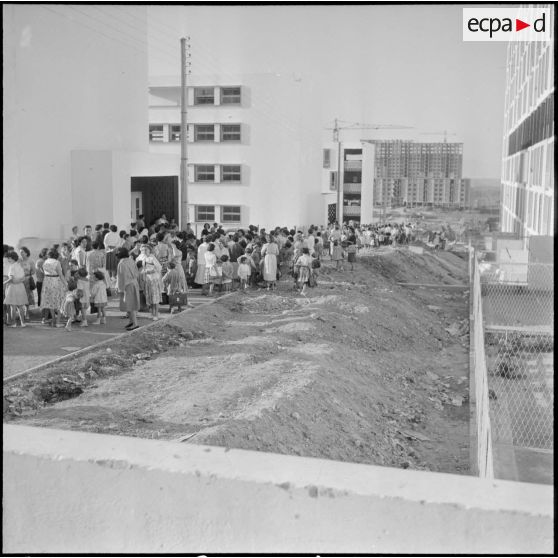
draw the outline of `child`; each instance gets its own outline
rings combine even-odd
[[[223,290],[222,287],[223,274],[222,265],[223,263],[219,257],[218,256],[216,263],[215,262],[215,267],[217,274],[216,276],[211,278],[212,283],[214,286],[218,286],[219,293]],[[211,286],[210,288],[210,293],[211,291]]]
[[[88,327],[86,312],[89,307],[90,296],[90,285],[89,280],[87,276],[87,271],[84,267],[77,270],[77,290],[82,292],[82,296],[80,297],[81,307],[81,327]]]
[[[97,320],[91,324],[93,325],[106,324],[106,313],[105,308],[108,302],[107,291],[107,285],[105,277],[102,271],[98,270],[93,273],[94,281],[91,290],[91,303],[94,304],[97,310]]]
[[[60,307],[61,314],[67,318],[67,322],[65,328],[67,331],[71,331],[72,327],[71,325],[76,316],[75,302],[78,300],[79,294],[77,290],[77,284],[72,278],[68,282],[68,291],[66,294],[64,302],[61,308]]]
[[[77,284],[79,265],[77,259],[71,259],[69,262],[69,266],[66,277],[67,281],[73,280]],[[77,323],[82,321],[79,317],[81,314],[81,310],[82,306],[79,297],[75,297],[75,313],[74,318],[72,323]],[[47,323],[46,322],[43,317],[43,323]]]
[[[145,294],[145,271],[143,265],[143,260],[136,260],[136,265],[138,269],[139,274],[138,278],[138,282],[140,294],[140,311],[145,312],[149,310],[147,304]]]
[[[239,264],[237,273],[240,280],[240,288],[243,292],[247,288],[249,281],[251,273],[251,267],[248,263],[248,260],[246,256],[242,256],[238,260]]]
[[[338,240],[335,240],[332,247],[331,258],[332,261],[336,262],[336,270],[344,271],[342,266],[341,262],[344,256],[342,247],[340,245]]]
[[[257,269],[258,271],[257,263],[254,257],[253,248],[247,248],[245,252],[246,262],[250,267],[249,282],[252,286],[255,286],[257,282]]]
[[[223,288],[225,292],[230,292],[232,287],[233,275],[234,270],[233,266],[229,260],[229,256],[227,254],[223,254],[220,259],[222,263],[222,282]]]
[[[346,248],[347,256],[347,260],[351,265],[351,271],[355,270],[354,269],[354,263],[356,260],[357,245],[356,244],[352,242],[348,242],[347,249]]]
[[[185,281],[182,275],[176,267],[176,263],[172,261],[168,263],[168,270],[163,279],[163,284],[168,296],[169,302],[169,310],[172,314],[174,310],[174,305],[172,301],[172,295],[179,293],[184,293],[186,290],[186,286]],[[182,312],[182,307],[180,301],[178,303],[178,312]]]

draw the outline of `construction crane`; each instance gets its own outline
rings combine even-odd
[[[334,118],[334,128],[325,128],[328,130],[333,130],[333,141],[337,143],[338,147],[337,161],[338,165],[337,174],[337,221],[341,226],[343,222],[343,206],[342,202],[343,198],[342,192],[341,169],[341,142],[339,138],[339,130],[346,130],[399,129],[411,129],[415,127],[409,126],[386,124],[367,124],[356,122],[348,122]],[[384,196],[384,207],[386,202]]]
[[[444,139],[444,143],[447,143],[447,136],[449,135],[454,136],[458,135],[454,133],[450,133],[448,134],[447,130],[443,130],[445,131],[435,132],[429,132],[419,134],[421,135],[437,135],[439,136],[443,135]]]

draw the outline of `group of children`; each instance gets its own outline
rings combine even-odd
[[[67,282],[68,288],[63,305],[60,311],[62,315],[67,321],[65,326],[65,330],[72,331],[72,323],[80,322],[80,327],[86,327],[89,325],[86,317],[87,310],[91,307],[97,314],[97,320],[91,324],[96,325],[106,324],[106,308],[110,291],[105,273],[99,270],[93,272],[91,281],[85,268],[79,268],[76,260],[70,261],[70,277]],[[45,317],[42,322],[45,323]]]

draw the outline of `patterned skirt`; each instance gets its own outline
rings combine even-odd
[[[41,302],[40,309],[55,309],[57,310],[61,307],[65,300],[67,286],[65,281],[61,277],[44,276],[43,285],[41,295]]]

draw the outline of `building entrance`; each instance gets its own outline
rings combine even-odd
[[[131,177],[131,199],[132,219],[135,219],[137,215],[143,214],[146,225],[149,226],[152,224],[164,214],[169,222],[173,219],[178,223],[179,218],[178,214],[179,210],[178,187],[179,183],[178,176],[158,176],[154,177]]]

